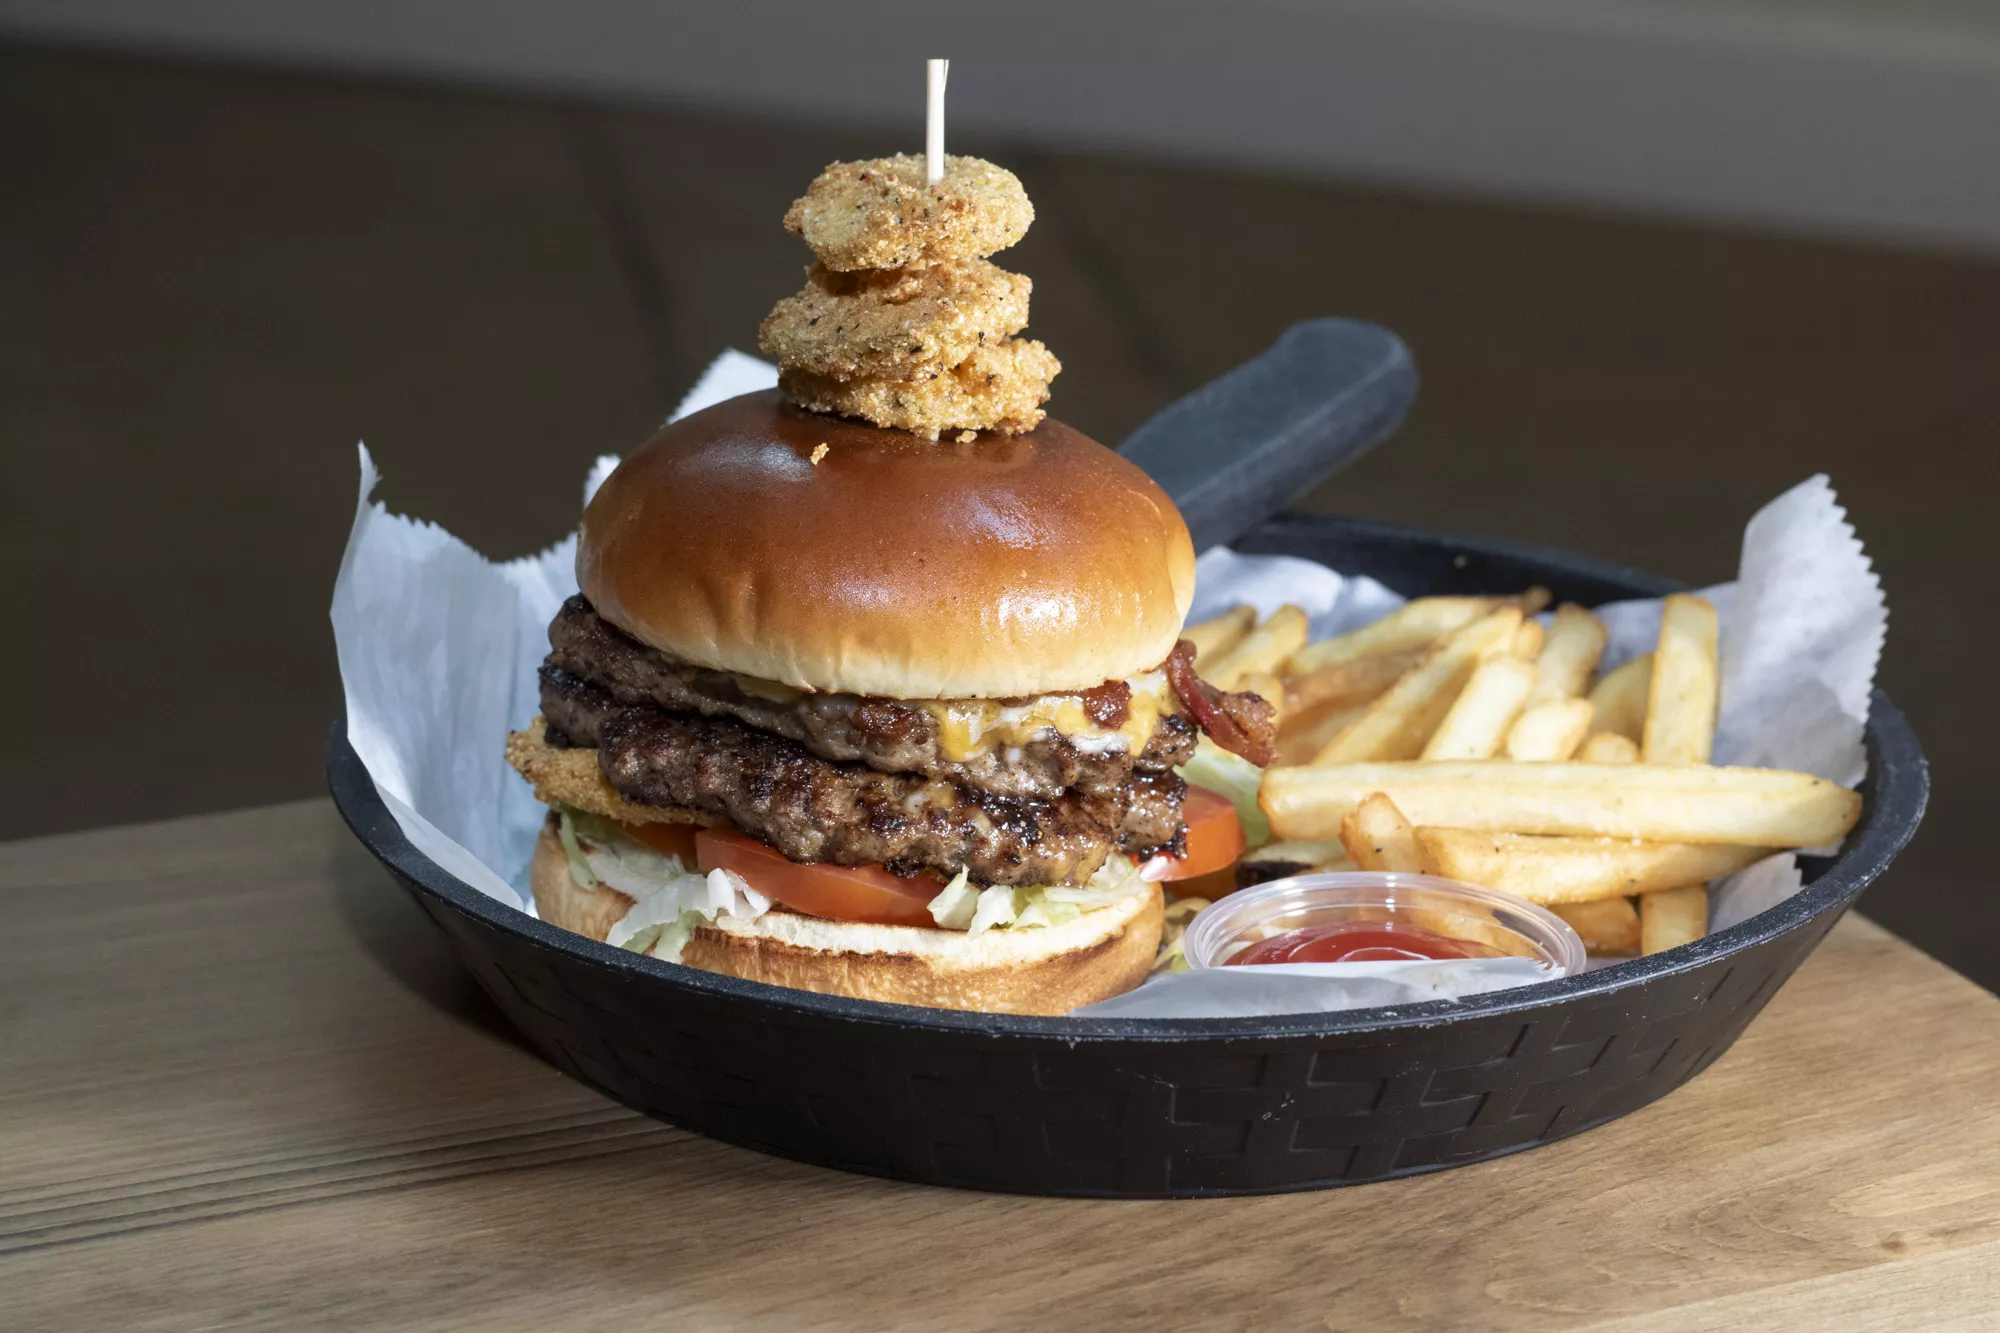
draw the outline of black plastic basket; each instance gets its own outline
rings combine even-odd
[[[453,877],[408,844],[336,724],[326,760],[333,797],[350,826],[425,908],[499,1007],[549,1061],[631,1106],[715,1138],[806,1162],[922,1182],[1038,1194],[1146,1197],[1272,1192],[1365,1182],[1474,1162],[1553,1141],[1625,1114],[1680,1086],[1719,1057],[1917,829],[1929,791],[1925,757],[1901,713],[1878,690],[1867,733],[1870,768],[1863,819],[1835,857],[1806,863],[1807,888],[1776,908],[1689,946],[1571,978],[1469,999],[1337,1014],[1206,1020],[1095,1020],[958,1013],[828,997],[712,975],[595,943],[505,907]],[[1666,580],[1559,551],[1327,517],[1283,515],[1235,543],[1243,552],[1299,554],[1413,594],[1512,592],[1537,583],[1584,605],[1675,590]]]

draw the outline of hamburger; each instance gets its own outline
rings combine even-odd
[[[1225,695],[1200,682],[1180,632],[1193,592],[1194,552],[1170,499],[1134,464],[1008,393],[1004,422],[954,416],[925,418],[924,380],[909,379],[887,425],[826,412],[794,391],[745,394],[669,424],[621,463],[586,506],[577,543],[577,591],[555,615],[540,676],[540,717],[508,740],[508,758],[552,809],[534,851],[530,877],[538,914],[565,929],[712,972],[827,993],[937,1007],[1053,1015],[1125,991],[1145,977],[1161,944],[1163,875],[1218,867],[1190,845],[1226,846],[1235,816],[1213,796],[1191,833],[1189,788],[1179,774],[1203,734],[1260,762],[1269,760],[1271,709],[1253,695]],[[960,365],[941,365],[937,377],[965,382]]]

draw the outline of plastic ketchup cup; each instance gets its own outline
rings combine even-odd
[[[1569,925],[1542,907],[1504,893],[1433,876],[1379,872],[1316,873],[1275,881],[1231,894],[1198,913],[1187,927],[1184,949],[1190,967],[1345,961],[1376,962],[1438,958],[1525,957],[1544,966],[1552,979],[1583,970],[1586,958],[1583,942]]]

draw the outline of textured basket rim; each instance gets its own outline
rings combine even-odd
[[[1630,988],[1702,967],[1804,927],[1824,914],[1843,912],[1907,845],[1921,821],[1929,794],[1928,765],[1915,734],[1885,692],[1874,690],[1866,733],[1869,764],[1863,820],[1817,877],[1795,896],[1737,925],[1686,946],[1562,979],[1473,997],[1340,1012],[1208,1019],[1031,1017],[934,1009],[824,995],[721,976],[616,948],[558,928],[491,898],[445,870],[409,843],[347,739],[344,710],[334,718],[326,748],[326,773],[334,803],[355,835],[394,872],[453,908],[499,929],[628,976],[633,982],[739,999],[831,1019],[957,1033],[1084,1042],[1261,1039],[1343,1035],[1432,1027],[1531,1009]],[[1553,565],[1576,577],[1627,588],[1634,597],[1659,595],[1682,586],[1656,576],[1555,548],[1325,516],[1283,515],[1259,530],[1257,545],[1280,544],[1287,529],[1324,533],[1330,526],[1383,542],[1434,546],[1472,555]]]

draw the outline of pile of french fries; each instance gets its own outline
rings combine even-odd
[[[1546,906],[1572,924],[1593,954],[1650,954],[1698,940],[1706,933],[1708,884],[1777,850],[1837,843],[1860,817],[1858,794],[1810,774],[1709,765],[1719,694],[1717,612],[1699,596],[1668,596],[1656,649],[1599,675],[1609,633],[1589,610],[1565,603],[1541,623],[1549,592],[1533,588],[1518,597],[1421,597],[1355,632],[1310,644],[1305,612],[1287,605],[1263,621],[1245,606],[1183,631],[1197,646],[1196,670],[1218,688],[1256,691],[1279,709],[1279,762],[1264,773],[1258,799],[1278,840],[1248,858],[1292,869],[1364,869],[1430,873],[1498,889]]]

